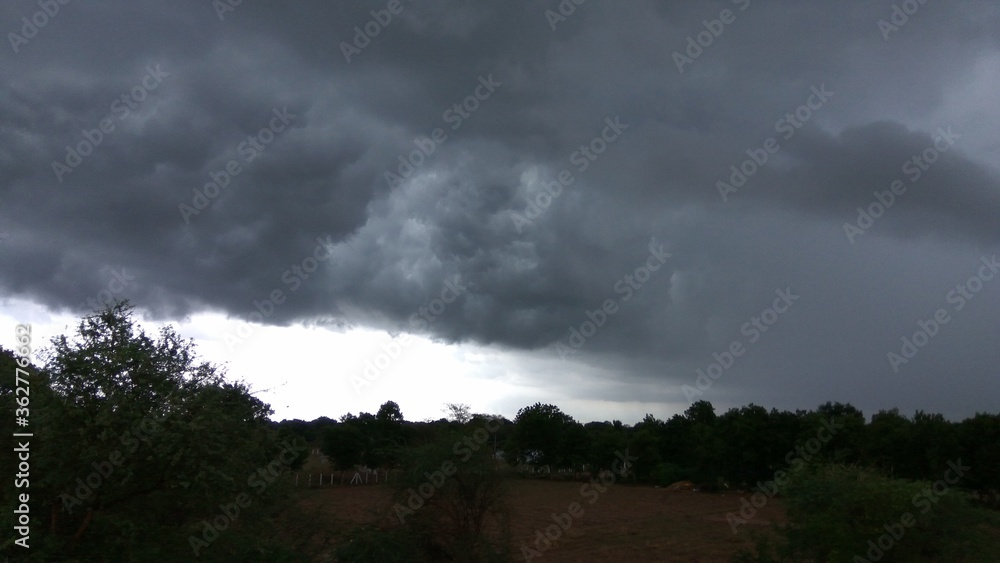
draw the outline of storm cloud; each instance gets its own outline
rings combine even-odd
[[[608,400],[685,403],[693,397],[724,403],[808,408],[827,400],[847,400],[863,408],[920,408],[955,416],[996,409],[1000,293],[995,258],[1000,237],[996,90],[1000,83],[1000,10],[991,2],[675,2],[404,0],[361,2],[73,2],[16,0],[0,6],[7,44],[0,52],[0,291],[76,315],[126,272],[125,294],[139,307],[168,322],[208,310],[267,324],[316,323],[419,333],[447,343],[472,343],[559,360],[565,372],[537,374],[551,387],[569,386],[574,364],[601,370],[569,393]],[[941,309],[949,320],[929,323]]]

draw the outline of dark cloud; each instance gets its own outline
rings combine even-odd
[[[997,48],[998,10],[991,3],[925,4],[886,39],[877,24],[892,13],[892,3],[795,4],[783,2],[637,3],[585,2],[552,27],[545,10],[559,10],[559,2],[406,1],[386,25],[372,21],[388,3],[244,3],[218,17],[210,2],[68,3],[27,41],[2,49],[3,84],[0,93],[0,284],[4,293],[76,312],[123,268],[136,277],[123,293],[165,320],[214,309],[246,320],[277,289],[287,297],[266,323],[318,322],[424,332],[448,342],[472,341],[516,349],[557,351],[609,299],[616,305],[601,329],[571,356],[619,374],[621,401],[662,393],[662,401],[684,401],[681,389],[736,339],[748,349],[704,396],[711,400],[806,406],[834,397],[860,404],[969,413],[994,407],[997,327],[989,316],[1000,298],[993,280],[960,312],[947,299],[950,290],[969,279],[997,248],[1000,181],[995,167],[997,114],[991,97],[1000,79]],[[896,375],[885,356],[942,306],[955,318]],[[790,287],[801,299],[753,344],[740,329]],[[844,230],[898,179],[907,187],[862,234],[849,238]],[[0,6],[4,31],[15,33],[41,9],[36,2],[15,1]],[[771,152],[724,201],[717,187],[771,140]],[[420,317],[448,282],[463,288],[440,314]],[[630,285],[650,256],[651,244],[672,254],[639,285]],[[676,54],[710,30],[722,31],[678,70]],[[939,151],[917,178],[904,166],[937,142]],[[67,151],[87,152],[69,172],[53,170],[74,160]],[[732,23],[713,23],[728,8]],[[941,130],[958,134],[941,145]],[[599,384],[586,394],[608,395]]]

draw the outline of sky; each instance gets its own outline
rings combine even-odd
[[[880,409],[937,412],[954,419],[1000,410],[1000,274],[1000,141],[1000,7],[992,2],[767,2],[760,0],[689,2],[401,0],[345,2],[11,0],[0,9],[0,260],[0,346],[13,347],[15,324],[31,323],[36,349],[56,334],[71,334],[79,317],[115,299],[130,299],[148,332],[170,323],[200,351],[272,405],[277,420],[372,412],[394,399],[408,420],[440,419],[444,403],[468,403],[474,411],[514,416],[525,405],[551,402],[580,421],[671,417],[698,400],[712,401],[718,412],[752,403],[780,409],[811,409],[827,401],[850,402],[870,416]]]

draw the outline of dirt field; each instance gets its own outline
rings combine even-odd
[[[531,561],[567,562],[643,561],[648,562],[727,562],[737,551],[751,545],[750,530],[767,531],[772,521],[782,521],[784,514],[779,502],[773,499],[735,535],[726,521],[726,513],[739,511],[741,494],[721,493],[668,492],[663,489],[613,484],[602,493],[588,487],[585,495],[580,493],[584,483],[535,480],[512,481],[512,528],[515,546],[519,551],[522,545],[537,549],[542,554]],[[384,486],[337,487],[312,490],[303,500],[305,510],[337,527],[374,520],[387,503],[389,489]],[[536,532],[554,524],[552,513],[564,514],[575,501],[583,511],[548,549],[541,550],[545,543],[535,546]]]

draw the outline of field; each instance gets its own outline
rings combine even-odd
[[[536,532],[554,524],[552,513],[566,514],[570,503],[579,503],[583,511],[553,545],[531,560],[551,562],[621,561],[678,562],[726,562],[739,550],[751,545],[751,530],[766,532],[772,521],[780,521],[785,517],[779,502],[773,499],[735,535],[726,520],[726,513],[739,511],[741,494],[726,493],[673,492],[646,486],[612,485],[602,493],[581,495],[582,483],[538,480],[514,480],[512,484],[511,504],[514,545],[519,551],[523,544],[535,548]],[[350,525],[375,521],[388,505],[389,486],[337,486],[302,491],[302,513],[313,515],[314,522],[323,522],[326,532],[317,533],[314,538],[327,553],[332,552],[330,536]]]

